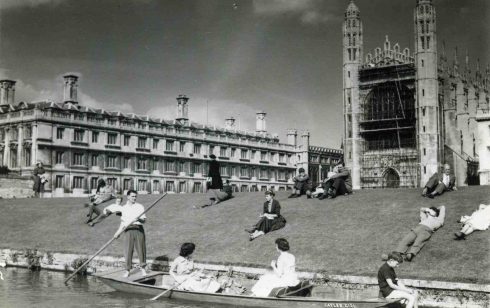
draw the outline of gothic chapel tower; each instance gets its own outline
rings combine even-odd
[[[439,110],[438,93],[438,75],[436,29],[436,12],[431,0],[417,0],[417,4],[414,13],[415,49],[416,77],[416,112],[418,121],[417,130],[418,150],[420,158],[420,185],[422,188],[433,173],[437,172],[441,157],[441,142],[440,138],[441,125],[438,114],[442,110]]]
[[[355,4],[353,0],[351,1],[346,10],[343,26],[343,96],[344,118],[344,160],[347,167],[351,169],[351,173],[354,189],[360,189],[360,159],[362,151],[361,147],[362,145],[359,133],[360,101],[359,100],[359,69],[362,62],[363,54],[363,32],[359,9]]]

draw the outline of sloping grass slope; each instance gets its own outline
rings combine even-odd
[[[264,200],[263,193],[239,193],[233,199],[215,206],[197,210],[191,206],[204,203],[205,195],[198,194],[169,195],[149,212],[146,226],[148,256],[153,257],[165,255],[172,259],[178,255],[181,243],[189,241],[196,243],[195,259],[199,261],[266,266],[277,256],[273,241],[279,237],[285,237],[290,241],[292,253],[296,255],[298,269],[325,271],[331,274],[346,274],[375,276],[381,263],[380,255],[393,249],[404,234],[418,223],[420,207],[447,205],[446,224],[434,234],[429,242],[413,261],[403,263],[397,271],[400,277],[436,280],[490,283],[490,231],[476,232],[463,241],[453,241],[453,233],[461,228],[457,221],[461,215],[470,215],[480,203],[490,204],[490,187],[463,187],[457,192],[447,193],[433,200],[421,197],[419,189],[393,189],[356,191],[354,195],[328,200],[287,199],[288,193],[280,192],[276,197],[282,205],[282,212],[287,221],[286,227],[250,242],[244,228],[257,222]],[[20,249],[25,248],[38,248],[42,250],[92,254],[112,237],[119,224],[119,217],[114,215],[92,228],[83,223],[88,209],[83,208],[84,198],[63,198],[59,199],[34,199],[0,200],[0,247]],[[123,239],[118,239],[103,253],[123,256]],[[139,195],[138,202],[148,206],[157,196]]]

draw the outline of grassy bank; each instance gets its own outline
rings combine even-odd
[[[285,237],[290,241],[292,253],[296,255],[298,268],[326,272],[330,274],[346,274],[375,276],[379,266],[381,253],[391,251],[407,231],[418,223],[418,208],[444,204],[447,209],[446,223],[431,239],[414,261],[403,263],[397,271],[405,278],[467,282],[490,283],[490,242],[489,231],[475,232],[465,241],[453,241],[453,234],[460,227],[457,221],[461,215],[471,214],[479,203],[490,203],[490,187],[467,187],[434,199],[421,198],[419,189],[393,189],[356,191],[354,195],[328,200],[287,199],[288,193],[282,192],[275,197],[281,202],[283,214],[287,220],[287,227],[250,242],[244,229],[257,221],[264,200],[263,193],[240,193],[233,199],[219,205],[199,210],[191,209],[194,204],[202,204],[205,196],[197,194],[169,195],[148,213],[148,219],[145,227],[147,236],[147,248],[150,258],[165,255],[172,259],[177,256],[181,242],[191,241],[197,244],[195,259],[201,261],[267,266],[276,255],[273,242],[278,237]],[[92,254],[112,237],[119,224],[119,217],[113,216],[92,228],[83,223],[87,209],[83,208],[84,198],[62,198],[58,199],[34,199],[0,200],[0,229],[1,235],[0,248],[38,248],[43,250]],[[122,240],[118,240],[103,253],[113,255],[122,255]],[[140,195],[137,201],[147,206],[156,196]]]

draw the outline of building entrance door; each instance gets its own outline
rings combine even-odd
[[[400,181],[398,173],[393,169],[392,168],[388,168],[385,172],[384,174],[383,181],[383,187],[386,188],[398,188],[400,184]]]

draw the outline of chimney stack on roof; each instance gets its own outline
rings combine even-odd
[[[266,118],[266,113],[262,111],[258,111],[256,114],[256,132],[259,133],[266,133],[266,123],[265,116]]]
[[[225,120],[225,129],[230,130],[236,129],[235,128],[235,119],[234,117],[230,117],[226,119]]]
[[[15,85],[16,81],[10,80],[0,80],[0,105],[3,105],[14,104]]]
[[[77,96],[78,81],[79,77],[77,75],[69,74],[68,74],[63,76],[64,80],[64,103],[69,103],[76,104],[78,103]]]
[[[186,127],[189,123],[188,112],[188,104],[189,98],[185,95],[181,94],[176,98],[177,100],[177,114],[176,121],[178,121],[181,125],[185,125]]]

